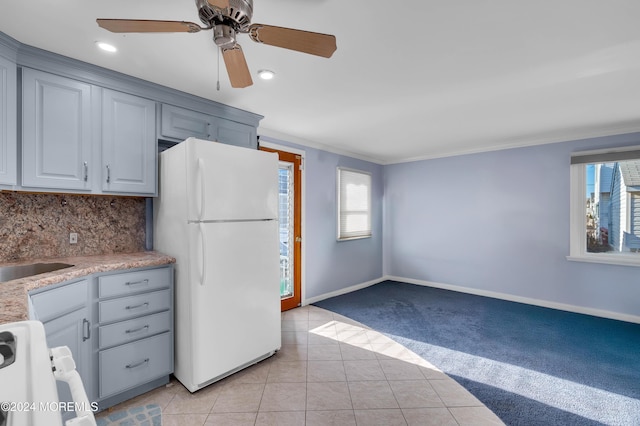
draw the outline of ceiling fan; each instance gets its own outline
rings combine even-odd
[[[196,33],[202,30],[213,29],[213,41],[221,49],[232,88],[243,88],[253,84],[243,51],[236,39],[237,33],[247,33],[252,40],[256,42],[329,58],[337,48],[335,36],[331,35],[262,24],[251,24],[253,9],[253,0],[195,0],[199,15],[204,27],[192,22],[155,20],[113,19],[97,19],[98,26],[115,33],[156,33],[179,32]]]

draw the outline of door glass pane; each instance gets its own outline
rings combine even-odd
[[[280,293],[282,299],[289,298],[294,295],[293,254],[294,241],[293,220],[294,183],[293,164],[281,161],[279,171],[279,225],[280,247]]]

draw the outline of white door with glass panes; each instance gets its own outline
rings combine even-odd
[[[279,235],[280,257],[280,284],[281,310],[283,311],[300,306],[301,302],[301,246],[302,242],[301,229],[301,191],[302,159],[300,155],[283,151],[260,147],[261,150],[279,153],[279,159]]]

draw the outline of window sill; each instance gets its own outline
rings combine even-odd
[[[361,239],[372,238],[372,235],[367,235],[363,236],[359,236],[342,238],[337,238],[337,240],[338,242],[356,240]]]
[[[622,254],[608,255],[588,255],[584,255],[574,256],[567,256],[566,259],[570,261],[584,262],[616,265],[629,266],[633,266],[640,267],[640,255],[626,255]]]

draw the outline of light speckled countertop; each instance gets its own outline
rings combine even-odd
[[[36,263],[67,263],[75,266],[51,272],[0,283],[0,324],[11,322],[28,320],[28,292],[32,290],[100,272],[113,271],[175,263],[175,258],[154,251],[75,257],[38,259],[31,259],[27,261],[0,264],[0,266],[9,266]]]

